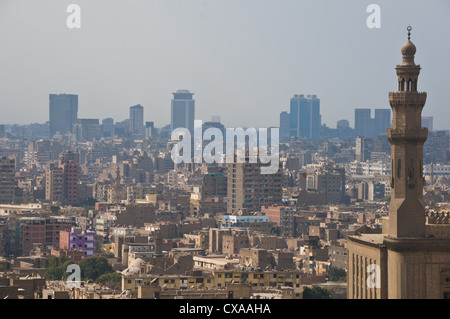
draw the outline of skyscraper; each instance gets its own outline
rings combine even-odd
[[[371,109],[365,108],[357,108],[359,109],[355,109],[355,132],[356,136],[358,136],[373,137],[374,133],[373,131],[374,125],[374,124],[371,117]]]
[[[73,128],[73,124],[76,122],[78,114],[78,95],[66,94],[50,94],[49,99],[49,111],[50,133],[51,135],[55,135],[58,132],[62,134],[71,133]]]
[[[114,123],[114,119],[112,118],[107,118],[102,120],[102,128],[103,136],[106,137],[110,137],[114,136],[115,130]]]
[[[179,90],[173,93],[174,96],[171,102],[171,131],[178,128],[187,128],[190,132],[192,136],[194,131],[195,107],[195,100],[192,98],[194,94],[187,90]]]
[[[391,127],[391,110],[389,109],[375,109],[375,132],[375,136],[372,137],[383,136],[387,135],[386,134],[386,130]]]
[[[371,116],[371,109],[367,108],[359,108],[355,110],[355,133],[357,136],[361,136],[369,138],[375,138],[378,136],[386,136],[386,129],[391,126],[391,109],[375,109],[375,116],[373,119]]]
[[[433,117],[431,116],[423,116],[422,119],[422,127],[427,128],[429,132],[432,132],[433,130]]]
[[[144,138],[145,134],[144,123],[144,107],[138,104],[134,106],[130,107],[130,132],[133,138]]]
[[[348,237],[348,299],[431,299],[450,298],[450,226],[447,213],[426,216],[423,197],[424,178],[423,173],[423,146],[429,131],[421,126],[421,113],[426,101],[427,93],[417,91],[418,78],[421,68],[413,62],[417,47],[410,41],[410,27],[408,27],[408,39],[401,49],[403,60],[401,65],[397,65],[398,91],[389,93],[389,102],[394,112],[392,127],[386,131],[391,147],[392,167],[391,174],[391,199],[389,207],[389,217],[383,221],[382,234],[363,233]]]
[[[284,111],[280,113],[280,126],[279,131],[280,141],[283,142],[289,141],[290,137],[290,115],[289,113]]]
[[[291,136],[296,136],[308,138],[314,140],[320,139],[321,118],[320,111],[320,99],[318,99],[316,95],[307,95],[306,97],[302,94],[297,94],[290,100],[290,124]]]
[[[147,139],[154,138],[155,136],[155,131],[154,122],[146,122],[145,127],[145,138]]]

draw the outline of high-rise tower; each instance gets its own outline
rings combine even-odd
[[[187,90],[179,90],[173,93],[174,97],[171,102],[171,131],[172,131],[178,128],[185,128],[189,130],[192,136],[194,132],[195,106],[195,101],[193,98],[194,93]]]
[[[49,99],[49,112],[50,134],[53,136],[58,132],[62,134],[71,133],[73,128],[73,124],[76,122],[78,114],[78,95],[68,94],[50,94]]]
[[[145,134],[144,121],[144,107],[138,104],[131,107],[130,108],[130,130],[132,137],[139,138],[144,138]]]
[[[373,137],[374,125],[374,124],[371,117],[371,109],[367,108],[357,108],[359,109],[355,109],[355,134],[358,136],[362,136],[370,138]]]
[[[319,140],[320,138],[321,117],[320,112],[320,99],[315,95],[309,95],[305,96],[302,94],[297,94],[290,100],[290,136],[298,136],[315,140]]]
[[[386,136],[386,130],[391,127],[391,110],[389,109],[375,109],[374,128],[374,137],[382,136]]]
[[[393,119],[392,128],[387,130],[387,135],[391,145],[392,169],[391,192],[391,198],[389,214],[389,235],[393,237],[425,237],[425,210],[423,200],[423,145],[427,138],[428,130],[422,127],[421,114],[427,98],[427,93],[417,91],[420,66],[415,64],[414,59],[416,47],[410,40],[411,30],[408,26],[408,41],[402,46],[403,63],[396,67],[398,82],[398,92],[389,92],[389,100],[393,113]]]

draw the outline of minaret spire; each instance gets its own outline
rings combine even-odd
[[[389,235],[396,238],[405,237],[425,237],[425,212],[423,200],[423,145],[427,138],[428,132],[421,124],[421,113],[426,101],[427,93],[417,91],[418,78],[421,67],[415,64],[414,59],[416,47],[410,40],[412,27],[408,25],[408,39],[401,49],[403,60],[402,65],[397,65],[396,69],[398,80],[398,91],[389,93],[389,100],[393,113],[392,128],[387,130],[387,136],[391,144],[391,156],[392,160],[391,169],[392,174],[391,189],[391,198],[389,214]]]

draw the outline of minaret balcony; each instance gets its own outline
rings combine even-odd
[[[402,105],[413,106],[423,107],[424,106],[426,102],[427,94],[426,92],[408,91],[400,91],[396,92],[389,92],[389,100],[392,106]]]
[[[391,143],[412,142],[419,142],[424,143],[428,136],[428,129],[426,128],[417,127],[417,128],[405,130],[404,128],[391,128],[387,129],[387,135],[388,139]]]

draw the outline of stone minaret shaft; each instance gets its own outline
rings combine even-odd
[[[387,130],[387,136],[391,144],[391,153],[392,161],[391,199],[389,213],[389,235],[396,238],[409,237],[425,237],[425,212],[423,198],[423,145],[427,138],[428,130],[421,125],[421,114],[426,101],[427,93],[417,91],[418,78],[420,71],[420,65],[415,65],[414,58],[417,49],[410,40],[411,27],[408,27],[408,40],[401,49],[403,56],[403,61],[401,65],[397,65],[396,70],[398,78],[398,92],[389,92],[389,100],[393,113],[393,119],[392,128]]]

